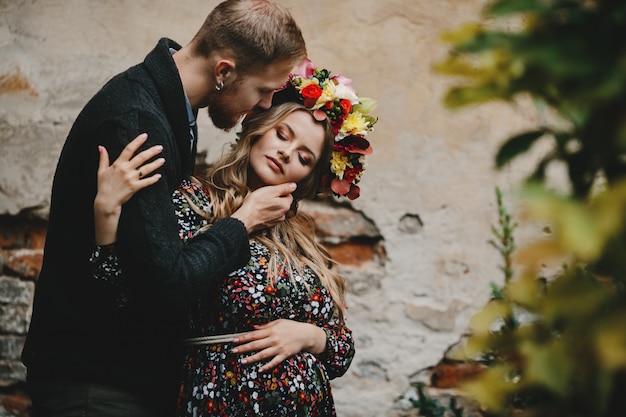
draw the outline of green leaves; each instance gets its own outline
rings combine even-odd
[[[444,35],[442,39],[451,45],[448,56],[434,67],[436,72],[459,79],[459,83],[449,89],[444,99],[445,106],[454,109],[495,100],[512,102],[522,95],[548,104],[555,115],[553,125],[548,124],[532,132],[521,133],[507,141],[497,154],[496,166],[501,167],[515,156],[527,151],[540,136],[539,131],[557,131],[554,121],[562,126],[562,119],[569,122],[568,130],[560,133],[577,139],[585,153],[581,155],[566,153],[562,149],[536,171],[534,178],[542,180],[545,166],[552,160],[559,159],[567,163],[576,198],[584,198],[592,186],[592,179],[603,172],[605,166],[616,167],[626,158],[626,123],[622,122],[626,110],[626,49],[620,39],[626,39],[626,2],[615,0],[496,0],[485,9],[485,21],[465,25]],[[617,176],[611,168],[611,182],[615,177],[626,176],[626,168],[621,167]],[[599,147],[598,141],[607,142],[607,146]]]
[[[521,0],[513,1],[501,0],[499,1],[495,1],[486,7],[483,14],[486,17],[502,17],[517,13],[528,12],[544,12],[547,8],[545,0]]]
[[[505,140],[494,156],[498,170],[530,150],[540,140],[550,140],[554,146],[537,161],[522,196],[524,218],[548,226],[550,232],[516,250],[512,258],[511,220],[499,201],[499,227],[493,227],[494,239],[488,242],[503,256],[504,286],[492,285],[493,299],[472,318],[467,348],[473,357],[489,358],[489,369],[464,388],[493,416],[530,415],[537,417],[568,416],[605,417],[626,414],[626,381],[626,146],[626,0],[494,0],[485,8],[482,21],[466,25],[445,34],[442,39],[451,46],[447,57],[435,67],[436,71],[459,81],[445,94],[445,105],[454,109],[490,101],[515,102],[521,95],[546,108],[537,110],[547,116],[545,124],[519,133]],[[556,160],[565,165],[571,183],[564,195],[549,191],[544,185],[547,167]],[[562,269],[542,278],[546,264],[555,260],[563,264]]]
[[[538,139],[546,134],[545,129],[528,132],[510,138],[499,150],[496,156],[496,164],[497,168],[501,168],[517,156],[528,151],[535,142]]]

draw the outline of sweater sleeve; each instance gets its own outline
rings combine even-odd
[[[141,297],[140,303],[161,314],[178,313],[184,312],[199,297],[216,287],[218,280],[234,270],[246,264],[250,256],[248,235],[244,224],[237,219],[227,218],[218,221],[207,231],[186,242],[182,242],[179,236],[179,226],[172,200],[172,194],[186,174],[181,167],[183,159],[189,158],[189,137],[177,138],[163,119],[148,111],[135,111],[119,116],[108,134],[118,140],[110,145],[115,151],[110,152],[112,161],[117,157],[125,145],[140,132],[148,132],[148,139],[143,148],[158,144],[163,145],[162,157],[167,161],[159,171],[163,176],[157,183],[138,192],[123,206],[118,228],[116,248],[120,263],[131,292]],[[106,138],[104,134],[107,130],[103,129],[99,133],[101,137]]]

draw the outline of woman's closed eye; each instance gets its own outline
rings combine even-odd
[[[298,153],[299,159],[302,165],[307,166],[311,165],[313,162],[312,158],[305,153]]]
[[[279,126],[276,130],[276,135],[280,140],[285,141],[290,139],[293,137],[293,133],[288,129],[287,129],[283,126]]]

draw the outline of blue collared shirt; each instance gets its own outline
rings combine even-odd
[[[184,93],[186,105],[188,116],[188,121],[190,129],[190,152],[193,152],[194,143],[196,139],[193,132],[193,128],[196,124],[196,118],[193,111],[191,106],[187,95],[185,91],[183,91]],[[170,52],[173,56],[177,51],[174,49],[170,47]]]

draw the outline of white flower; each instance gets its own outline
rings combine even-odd
[[[339,84],[335,86],[334,94],[336,98],[348,100],[354,105],[358,104],[360,100],[353,90],[353,89],[343,84]]]

